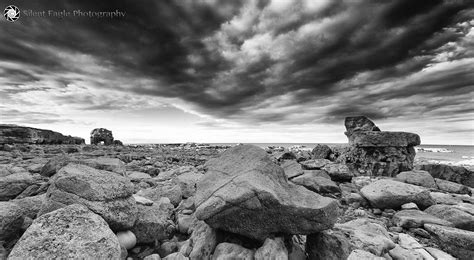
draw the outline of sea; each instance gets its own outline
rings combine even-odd
[[[415,147],[417,153],[415,159],[417,161],[426,161],[432,163],[438,163],[455,165],[466,166],[470,168],[474,168],[474,146],[466,145],[421,145]],[[255,145],[264,148],[271,146],[280,146],[285,148],[296,147],[310,150],[315,147],[318,143],[252,143]],[[347,146],[347,143],[325,143],[331,147],[340,147]],[[237,143],[220,143],[212,145],[234,145]]]

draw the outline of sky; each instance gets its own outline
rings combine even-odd
[[[88,143],[91,130],[100,127],[112,130],[115,138],[127,143],[160,143],[185,142],[230,143],[346,143],[344,117],[366,114],[384,131],[403,131],[419,133],[423,144],[455,144],[474,145],[474,0],[340,0],[191,0],[159,1],[131,0],[100,1],[44,0],[32,1],[0,0],[0,7],[14,5],[20,9],[20,18],[13,22],[0,18],[0,123],[14,124],[54,130],[64,134],[83,137]]]

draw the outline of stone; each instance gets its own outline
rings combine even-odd
[[[175,180],[171,179],[172,180],[167,180],[156,182],[156,186],[138,191],[136,194],[143,197],[147,198],[155,202],[159,201],[163,197],[167,197],[175,207],[182,201],[183,195],[181,188]]]
[[[421,165],[416,165],[416,169],[424,170],[429,172],[434,178],[437,178],[450,181],[457,183],[462,184],[469,187],[474,188],[474,176],[473,171],[461,166],[457,166],[442,164],[419,164]]]
[[[312,153],[312,159],[329,159],[330,155],[332,152],[331,148],[327,145],[323,144],[318,144],[313,148]]]
[[[330,179],[324,177],[318,176],[313,171],[306,173],[297,177],[291,179],[291,182],[302,186],[308,189],[317,193],[340,193],[341,191],[338,185]]]
[[[28,144],[76,144],[80,145],[85,143],[83,138],[67,136],[64,136],[63,134],[49,130],[33,128],[7,124],[0,124],[0,144],[21,144],[19,143]]]
[[[130,231],[120,231],[122,232],[117,232],[117,234],[116,235],[119,241],[119,243],[121,247],[126,249],[127,250],[134,248],[137,242],[137,239],[134,233]]]
[[[255,260],[276,259],[288,259],[288,251],[285,245],[283,238],[279,237],[275,237],[277,238],[267,238],[262,246],[256,250],[255,255]]]
[[[424,249],[434,257],[435,259],[440,260],[456,260],[456,258],[449,254],[443,251],[436,248],[430,247],[425,247]]]
[[[468,213],[472,215],[474,215],[474,204],[468,203],[459,203],[453,206],[453,207],[457,209],[459,209]]]
[[[329,160],[325,159],[312,159],[310,160],[309,160],[301,162],[303,169],[308,170],[319,170],[323,169],[324,166],[328,164],[330,164],[334,163]]]
[[[402,210],[395,213],[392,219],[393,223],[397,226],[406,228],[410,228],[423,227],[423,225],[427,223],[430,224],[435,224],[447,226],[455,226],[451,222],[437,217],[425,212],[419,210],[415,210],[411,209],[412,210]]]
[[[101,216],[110,226],[114,231],[127,230],[133,226],[137,217],[137,209],[135,200],[132,195],[133,193],[133,184],[126,178],[111,172],[95,169],[84,165],[74,164],[71,163],[64,167],[55,175],[51,179],[51,183],[46,194],[46,198],[40,211],[38,214],[41,215],[69,205],[78,203],[86,206],[92,211]]]
[[[254,258],[254,251],[243,247],[239,245],[231,243],[224,242],[216,246],[214,253],[212,257],[212,260],[225,260],[230,259],[249,260],[253,260]]]
[[[161,244],[159,249],[158,250],[159,255],[165,257],[169,255],[179,251],[178,244],[174,239],[173,240],[164,242]]]
[[[4,240],[8,240],[16,238],[20,235],[21,228],[24,220],[22,209],[14,203],[10,202],[0,202],[0,241]]]
[[[414,250],[412,250],[406,249],[398,245],[395,248],[389,251],[389,254],[392,259],[399,260],[424,260],[423,255],[420,253]]]
[[[398,236],[399,239],[398,244],[402,247],[406,249],[415,249],[422,248],[422,246],[416,239],[409,235],[408,234],[400,233]]]
[[[401,205],[401,209],[404,210],[417,210],[419,209],[417,205],[415,203],[409,202],[411,203],[408,203]]]
[[[43,202],[44,202],[45,198],[45,194],[43,194],[39,195],[11,200],[10,202],[14,203],[21,208],[22,214],[24,216],[28,217],[32,219],[36,218],[37,213],[40,211]]]
[[[352,117],[346,117],[344,123],[346,130],[345,134],[348,136],[355,132],[360,131],[380,131],[380,130],[370,119],[365,116],[356,116]]]
[[[357,249],[356,249],[352,251],[348,257],[347,260],[360,260],[362,259],[367,260],[385,260],[385,258],[380,256],[377,256],[369,252],[363,250]]]
[[[116,158],[101,157],[88,159],[81,159],[69,157],[70,156],[61,155],[56,157],[51,158],[43,167],[40,172],[41,175],[48,177],[50,177],[57,173],[61,168],[71,163],[86,165],[96,169],[109,171],[114,172],[123,176],[127,175],[126,174],[126,170],[124,162]]]
[[[301,175],[304,173],[301,164],[299,163],[295,160],[284,160],[281,166],[283,168],[284,172],[288,179],[290,179]]]
[[[16,173],[8,175],[4,177],[0,177],[0,201],[5,201],[13,199],[19,195],[23,192],[30,186],[41,183],[42,179],[40,177],[32,175],[29,173],[24,172],[20,173]]]
[[[441,179],[435,178],[436,183],[439,190],[451,193],[462,194],[466,194],[470,195],[472,193],[471,192],[470,188],[464,185],[449,181]]]
[[[74,204],[44,215],[36,219],[16,244],[10,254],[8,259],[69,259],[73,258],[92,259],[119,259],[121,255],[121,249],[118,239],[102,218],[89,210],[85,206]]]
[[[408,171],[400,172],[396,177],[396,179],[401,181],[407,183],[432,189],[434,189],[438,188],[437,183],[436,185],[434,178],[427,171],[415,170],[411,170],[413,171]]]
[[[323,231],[318,233],[312,234],[307,236],[306,250],[309,256],[309,259],[347,259],[351,252],[356,249],[359,249],[367,251],[377,256],[381,256],[383,255],[395,247],[395,243],[390,238],[388,231],[382,226],[367,219],[360,218],[341,224],[335,224],[333,229]]]
[[[111,131],[104,128],[97,128],[93,130],[92,129],[90,136],[90,141],[91,145],[96,145],[101,143],[102,141],[104,145],[113,145],[114,138]]]
[[[332,227],[338,215],[338,205],[336,200],[321,196],[297,185],[288,182],[282,168],[272,162],[263,149],[252,145],[240,145],[228,149],[218,158],[207,163],[208,172],[204,176],[199,183],[195,199],[196,209],[196,217],[213,227],[259,240],[263,240],[275,233],[286,234],[311,234]]]
[[[152,177],[148,174],[143,172],[135,171],[130,171],[132,172],[127,172],[127,177],[131,179],[133,181],[139,181],[145,179],[151,179]]]
[[[196,192],[197,184],[203,176],[204,175],[200,173],[195,170],[193,171],[188,171],[183,173],[179,175],[175,179],[179,186],[181,190],[183,199],[184,198],[188,198],[194,196]]]
[[[329,163],[331,164],[326,164],[322,169],[326,171],[333,181],[350,181],[354,175],[352,171],[346,165],[337,163]]]
[[[451,194],[444,193],[438,192],[430,192],[430,196],[434,199],[436,204],[445,204],[454,205],[462,202],[462,199]]]
[[[455,207],[456,206],[438,204],[431,206],[425,210],[425,212],[444,220],[448,221],[454,224],[454,227],[471,231],[474,231],[474,216],[462,210]]]
[[[425,224],[424,229],[428,231],[432,236],[435,240],[437,245],[443,250],[462,260],[465,259],[467,260],[474,259],[474,232],[460,229],[452,227],[449,227],[431,224]]]
[[[417,204],[419,208],[424,209],[434,204],[435,203],[427,189],[417,186],[387,179],[382,179],[371,183],[360,190],[361,194],[375,207],[383,209],[388,208],[395,209],[406,203],[412,202]]]
[[[357,131],[348,136],[350,145],[357,147],[404,147],[415,146],[420,145],[421,141],[419,135],[413,133],[403,132],[376,131]]]
[[[216,247],[217,243],[217,231],[202,221],[196,221],[193,226],[192,231],[190,238],[190,245],[192,246],[192,250],[189,256],[192,259],[209,259],[211,255],[214,251]]]
[[[161,258],[159,254],[151,254],[153,255],[149,255],[143,258],[143,260],[161,260]]]
[[[165,203],[160,203],[149,206],[137,205],[138,212],[136,221],[131,231],[136,235],[138,244],[145,243],[151,243],[157,240],[161,240],[166,239],[170,235],[169,231],[172,229],[171,224],[172,226],[171,216],[173,213],[173,205]]]
[[[179,232],[183,234],[188,234],[188,232],[191,226],[195,219],[195,217],[194,215],[190,215],[178,214],[177,220],[178,228]]]
[[[154,204],[154,201],[151,200],[141,196],[134,194],[133,197],[135,199],[136,203],[142,205],[146,206],[150,206]]]

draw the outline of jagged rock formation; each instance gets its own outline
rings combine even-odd
[[[80,145],[85,143],[84,139],[79,137],[65,136],[63,134],[49,130],[47,130],[21,126],[4,124],[0,124],[0,144],[13,144],[17,143],[28,144],[76,144]]]
[[[345,122],[346,131],[345,133],[349,140],[350,147],[337,160],[346,163],[349,167],[363,175],[382,176],[389,176],[393,177],[402,171],[407,171],[413,169],[413,165],[415,154],[414,146],[420,145],[420,138],[417,134],[404,132],[397,132],[381,131],[371,120],[364,116],[346,117]]]
[[[91,132],[90,141],[92,145],[96,145],[102,142],[104,142],[104,145],[113,145],[114,143],[114,139],[111,131],[104,128],[96,128]]]

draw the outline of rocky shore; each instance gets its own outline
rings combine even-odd
[[[25,141],[14,141],[12,132],[0,131],[0,179],[0,259],[72,258],[95,259],[389,259],[474,259],[474,173],[464,167],[436,164],[415,164],[415,147],[421,143],[420,137],[414,133],[382,131],[369,119],[363,116],[346,118],[345,124],[349,147],[340,148],[318,145],[310,151],[297,149],[287,150],[275,147],[264,149],[251,145],[239,145],[232,147],[190,144],[180,145],[120,145],[107,130],[95,129],[90,139],[103,145]],[[25,135],[22,140],[33,140],[33,134]]]

